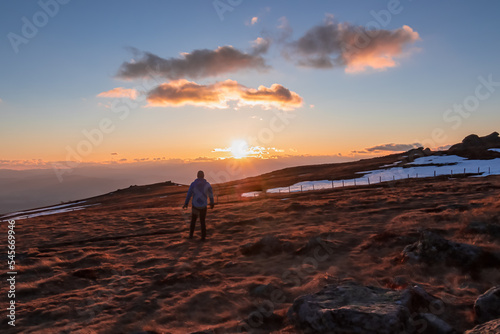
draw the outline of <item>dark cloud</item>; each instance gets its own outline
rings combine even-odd
[[[310,29],[301,37],[297,40],[287,43],[283,51],[285,57],[295,60],[298,65],[316,68],[322,68],[345,67],[346,72],[358,72],[366,70],[367,68],[380,69],[396,66],[395,57],[402,56],[405,47],[420,39],[419,34],[410,27],[405,25],[395,30],[375,29],[369,29],[365,27],[353,25],[349,23],[339,23],[334,21],[332,16],[328,16],[324,23]]]
[[[195,50],[190,53],[183,53],[180,58],[162,58],[154,54],[148,52],[141,54],[139,59],[131,62],[124,62],[119,69],[117,77],[124,79],[132,79],[145,77],[160,76],[171,80],[175,80],[185,78],[204,78],[241,70],[253,69],[258,70],[264,70],[269,68],[261,54],[267,51],[270,42],[263,39],[257,41],[251,53],[246,53],[234,48],[231,46],[223,46],[214,50],[204,49]]]
[[[374,147],[366,148],[365,150],[369,152],[380,151],[407,151],[411,149],[421,147],[422,145],[418,143],[410,144],[397,144],[392,143],[388,144],[380,145]]]

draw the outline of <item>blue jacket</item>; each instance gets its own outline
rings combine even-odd
[[[185,202],[186,207],[189,203],[192,196],[193,198],[192,205],[197,208],[203,208],[207,207],[207,195],[210,199],[210,205],[214,204],[214,200],[212,188],[210,184],[204,179],[199,178],[192,182],[188,191]]]

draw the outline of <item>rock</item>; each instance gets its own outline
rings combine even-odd
[[[484,158],[488,159],[497,157],[499,153],[488,151],[489,148],[493,148],[500,147],[500,140],[498,132],[494,132],[489,135],[482,137],[480,137],[474,134],[468,136],[464,138],[462,142],[451,146],[446,152],[446,154],[450,154],[457,155],[468,158],[473,159],[479,159]]]
[[[424,149],[423,147],[421,147],[414,149],[409,149],[411,150],[407,151],[407,159],[406,157],[407,162],[412,162],[416,159],[422,157],[432,155],[432,153],[429,148]]]
[[[263,253],[267,255],[275,255],[287,250],[291,249],[291,243],[281,241],[278,237],[270,235],[265,236],[255,243],[249,243],[241,247],[240,250],[242,254],[247,256],[261,254]]]
[[[423,151],[423,152],[425,156],[429,156],[432,155],[432,151],[428,148],[425,148]]]
[[[285,320],[285,317],[281,315],[274,312],[269,313],[269,310],[258,307],[256,310],[251,313],[245,320],[241,321],[239,325],[234,332],[240,333],[244,332],[255,333],[265,333],[276,332],[282,328]]]
[[[465,229],[466,232],[470,233],[483,234],[487,234],[494,237],[500,237],[500,225],[479,221],[471,221]]]
[[[497,286],[490,289],[478,297],[475,302],[474,306],[474,310],[476,318],[479,323],[483,323],[495,319],[500,318],[500,286]]]
[[[500,319],[496,319],[480,325],[479,325],[475,327],[471,330],[466,331],[464,334],[496,334],[500,333]]]
[[[420,313],[417,318],[422,322],[420,322],[424,327],[419,331],[416,332],[423,332],[429,334],[457,334],[458,332],[447,323],[438,317],[434,314],[430,313]]]
[[[426,230],[421,233],[420,240],[405,247],[402,254],[404,261],[424,262],[430,264],[443,263],[447,265],[470,269],[480,263],[481,258],[487,256],[481,247],[450,241],[431,231]]]
[[[312,238],[302,247],[296,251],[296,254],[305,255],[313,255],[317,254],[322,256],[326,256],[327,254],[331,256],[333,255],[336,248],[336,244],[334,242],[326,240],[323,236],[319,235]]]
[[[288,312],[289,319],[299,328],[305,331],[312,331],[318,333],[400,333],[404,331],[411,333],[416,331],[414,318],[418,317],[428,319],[429,327],[435,329],[437,333],[453,333],[445,322],[438,318],[432,318],[424,313],[430,310],[437,310],[431,303],[443,303],[440,300],[428,294],[421,288],[417,286],[401,290],[393,290],[361,285],[354,282],[346,282],[346,283],[327,285],[319,292],[302,296],[296,299]],[[418,312],[424,312],[421,316]]]
[[[249,290],[250,295],[255,297],[264,298],[270,298],[271,292],[278,289],[278,288],[272,284],[266,284],[268,285],[260,284],[256,284],[254,283],[250,285]]]

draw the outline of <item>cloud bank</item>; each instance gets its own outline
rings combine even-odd
[[[403,151],[407,151],[411,149],[420,147],[423,146],[419,143],[407,144],[397,144],[391,143],[389,144],[379,145],[372,147],[364,149],[369,152],[382,151],[392,151],[396,152]]]
[[[394,30],[376,29],[367,29],[366,27],[353,25],[349,23],[336,23],[330,15],[325,22],[308,30],[302,37],[286,44],[283,53],[285,57],[294,60],[300,66],[316,68],[325,68],[344,67],[346,72],[351,73],[364,71],[370,68],[380,70],[396,66],[396,58],[403,56],[405,48],[412,44],[420,39],[419,34],[410,27],[406,25]]]
[[[148,106],[154,107],[179,106],[189,105],[200,106],[211,108],[224,109],[228,108],[228,102],[232,101],[236,101],[238,106],[259,106],[265,109],[275,108],[283,110],[291,110],[300,107],[304,100],[296,93],[278,84],[274,84],[270,87],[260,86],[256,89],[247,87],[232,80],[228,80],[207,85],[203,85],[183,79],[165,83],[148,92],[147,96]]]
[[[180,58],[171,58],[165,59],[151,53],[143,53],[141,58],[135,61],[128,62],[124,62],[121,66],[118,71],[117,77],[123,79],[132,79],[156,76],[160,76],[170,80],[176,80],[184,78],[200,78],[211,77],[232,72],[251,69],[258,70],[265,70],[269,68],[261,54],[267,51],[267,47],[253,48],[253,53],[245,53],[231,46],[222,46],[214,50],[204,49],[195,50],[190,53],[182,53]]]

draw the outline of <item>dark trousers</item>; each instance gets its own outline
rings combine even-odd
[[[192,238],[194,233],[195,225],[198,215],[200,218],[202,238],[203,239],[207,238],[206,237],[206,227],[205,220],[207,211],[207,207],[201,208],[192,207],[192,216],[190,228],[190,238]]]

